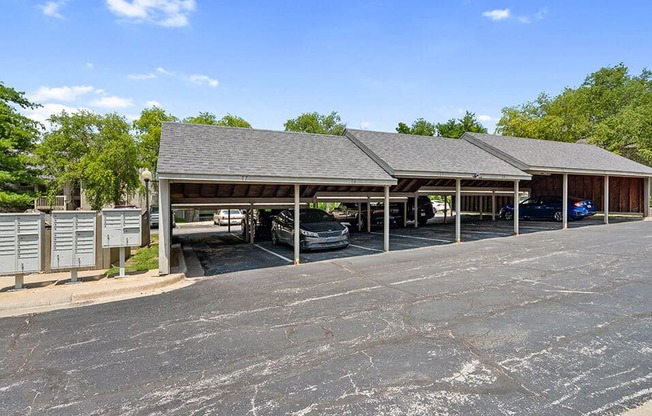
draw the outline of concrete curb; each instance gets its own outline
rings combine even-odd
[[[108,298],[123,297],[129,295],[141,295],[170,286],[185,280],[185,276],[182,272],[158,277],[154,276],[135,285],[128,281],[129,277],[120,279],[113,279],[119,282],[108,282],[105,288],[96,288],[78,293],[73,293],[71,297],[71,303],[77,303],[102,300]]]

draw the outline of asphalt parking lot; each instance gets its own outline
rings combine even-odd
[[[4,414],[185,415],[456,415],[615,415],[652,399],[652,221],[626,223],[538,233],[390,252],[379,256],[356,256],[304,264],[243,271],[199,279],[193,285],[161,295],[47,313],[0,319],[0,398]]]
[[[216,226],[209,222],[199,224],[186,224],[174,230],[176,240],[184,246],[191,247],[201,264],[205,276],[215,275],[253,269],[281,266],[293,263],[293,248],[286,245],[273,246],[269,239],[257,241],[253,245],[245,243],[239,226],[230,226],[230,233],[227,226]],[[390,228],[390,251],[395,251],[452,244],[455,238],[454,218],[449,217],[446,224],[442,214],[440,214],[428,222],[424,227]],[[383,227],[374,227],[371,233],[363,232],[352,232],[350,236],[350,246],[344,249],[314,251],[302,252],[300,257],[302,264],[335,259],[383,253]],[[498,219],[492,222],[490,216],[486,216],[482,219],[476,215],[465,215],[462,219],[462,241],[465,242],[513,236],[513,222]],[[561,224],[554,221],[536,220],[538,221],[521,221],[519,229],[521,235],[561,229]],[[578,221],[569,221],[569,229],[603,225],[603,217],[598,216]],[[625,222],[640,221],[640,216],[615,216],[609,220],[612,224]]]

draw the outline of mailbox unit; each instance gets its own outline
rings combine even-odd
[[[54,211],[52,214],[52,220],[51,269],[71,269],[95,266],[96,255],[95,248],[96,227],[97,215],[95,211]]]
[[[102,222],[103,226],[102,233],[102,245],[104,248],[141,246],[141,211],[138,209],[102,209]]]
[[[22,213],[20,214],[0,214],[0,275],[21,275],[27,273],[38,272],[42,270],[42,250],[41,245],[44,223],[44,218],[43,214],[37,213],[33,214],[29,213]]]

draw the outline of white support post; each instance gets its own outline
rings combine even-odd
[[[414,228],[418,228],[419,216],[420,212],[418,202],[418,194],[415,194],[414,199]]]
[[[362,216],[361,218],[362,212],[362,207],[361,203],[358,203],[358,213],[357,217],[358,221],[357,228],[359,232],[361,232],[362,226]]]
[[[404,205],[403,216],[403,227],[404,229],[407,225],[407,201],[402,205]]]
[[[24,274],[22,273],[17,273],[15,276],[15,281],[14,290],[19,290],[23,289],[24,283]]]
[[[250,235],[249,239],[251,244],[255,244],[255,234],[256,230],[255,217],[253,205],[253,204],[254,203],[250,204],[250,213],[249,230],[248,230]]]
[[[604,175],[604,183],[603,202],[604,220],[604,224],[608,224],[609,222],[609,200],[610,198],[609,193],[609,189],[610,179],[608,175]]]
[[[492,222],[495,222],[496,220],[496,196],[495,191],[492,191],[491,207],[492,215]]]
[[[562,208],[563,214],[562,229],[568,229],[568,174],[564,173],[563,176],[563,183]]]
[[[651,190],[651,181],[650,177],[646,177],[645,179],[644,177],[644,192],[643,205],[644,203],[643,212],[644,218],[649,218],[651,214],[650,206]]]
[[[480,218],[481,222],[483,220],[484,210],[484,196],[479,196],[479,204],[480,214]]]
[[[370,208],[371,198],[369,197],[367,197],[367,232],[370,233],[371,231],[371,206]]]
[[[461,240],[461,183],[461,179],[457,178],[456,181],[455,205],[455,242],[460,244]]]
[[[387,252],[389,251],[389,234],[390,212],[389,186],[384,186],[384,224],[383,222],[384,230],[383,234],[384,238],[384,251]]]
[[[171,218],[170,199],[169,180],[165,179],[160,179],[159,182],[159,275],[166,275],[170,273],[171,234]]]
[[[294,265],[300,264],[300,185],[296,184],[294,187]]]
[[[120,247],[119,250],[119,274],[115,277],[121,278],[126,277],[125,270],[125,247]]]
[[[519,219],[520,215],[519,198],[519,180],[514,180],[514,190],[513,213],[514,219],[513,217],[514,225],[514,235],[519,235]]]

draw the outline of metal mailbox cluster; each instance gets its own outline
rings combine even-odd
[[[16,289],[22,288],[24,274],[43,271],[43,237],[45,221],[42,213],[24,213],[22,214],[0,214],[0,275],[16,275]],[[52,223],[51,244],[51,265],[52,270],[71,269],[71,282],[77,282],[77,269],[96,266],[96,241],[97,213],[93,211],[53,211],[51,218]],[[104,209],[102,213],[102,248],[120,247],[120,277],[125,277],[124,270],[125,247],[140,246],[142,241],[141,234],[141,211],[137,209]]]

